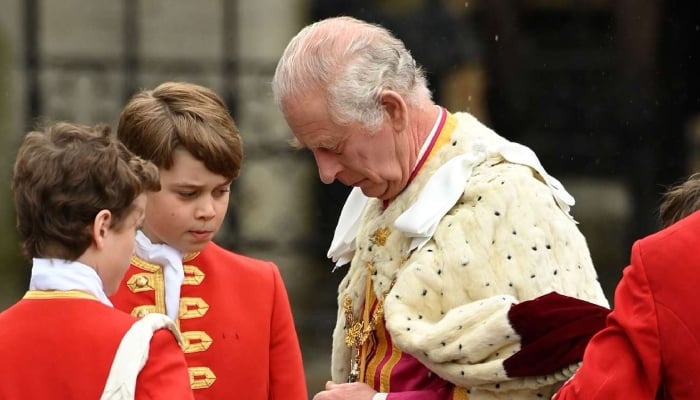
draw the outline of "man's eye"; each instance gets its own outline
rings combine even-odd
[[[337,155],[341,153],[339,147],[333,147],[331,148],[318,148],[324,153],[334,154]]]

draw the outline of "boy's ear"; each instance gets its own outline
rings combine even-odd
[[[111,212],[105,209],[98,212],[95,218],[92,229],[93,229],[93,241],[97,249],[101,250],[104,246],[104,240],[106,236],[111,223]]]
[[[406,127],[408,123],[407,116],[408,111],[406,103],[400,94],[392,90],[383,90],[380,95],[382,106],[395,132],[402,132]]]

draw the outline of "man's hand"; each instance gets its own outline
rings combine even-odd
[[[368,384],[358,382],[337,384],[329,381],[325,386],[325,390],[318,393],[313,397],[313,400],[371,400],[377,392],[367,385]]]

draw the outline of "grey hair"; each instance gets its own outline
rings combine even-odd
[[[334,122],[342,125],[358,122],[371,132],[377,130],[384,119],[380,96],[383,90],[392,90],[400,94],[409,106],[419,106],[432,98],[423,69],[417,64],[402,42],[383,27],[349,17],[336,17],[319,21],[304,28],[291,40],[278,63],[272,83],[272,88],[276,104],[283,109],[283,101],[319,90],[325,94],[330,116]]]

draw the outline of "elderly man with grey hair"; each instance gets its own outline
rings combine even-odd
[[[577,298],[601,309],[608,305],[596,275],[586,242],[568,211],[574,200],[558,181],[546,172],[531,149],[501,137],[467,113],[449,111],[433,102],[424,74],[402,42],[382,27],[349,17],[337,17],[316,22],[302,29],[289,43],[278,64],[272,85],[275,98],[299,146],[313,152],[322,183],[340,182],[353,187],[340,216],[328,254],[338,266],[351,263],[338,291],[338,320],[333,334],[332,379],[313,399],[424,399],[534,399],[550,397],[577,368],[581,351],[568,351],[572,340],[591,335],[579,325],[574,339],[563,329],[586,319],[577,318]],[[530,349],[543,360],[534,364],[531,357],[510,357],[517,352]],[[551,358],[536,349],[560,349]]]

